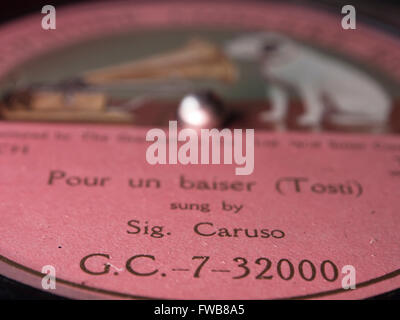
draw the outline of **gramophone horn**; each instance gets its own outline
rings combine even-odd
[[[83,80],[89,84],[106,84],[116,82],[138,81],[163,80],[172,78],[183,79],[209,79],[218,80],[226,82],[234,82],[237,78],[237,70],[234,65],[217,46],[209,42],[201,40],[192,40],[183,47],[168,53],[157,55],[127,63],[88,72],[83,75]]]

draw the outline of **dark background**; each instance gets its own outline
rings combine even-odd
[[[287,2],[306,5],[311,5],[340,14],[343,6],[349,4],[355,6],[357,14],[357,18],[373,24],[395,34],[400,35],[400,0],[301,0],[287,0]],[[93,3],[104,1],[116,1],[114,0],[16,0],[0,0],[0,24],[6,23],[11,20],[21,17],[30,13],[41,13],[41,8],[45,5],[53,5],[57,9],[65,5],[70,5],[84,2]],[[60,299],[48,293],[44,292],[25,286],[7,278],[0,276],[0,300],[5,299]],[[400,299],[400,289],[372,298],[373,299]],[[153,0],[120,0],[118,1],[157,2]],[[208,0],[213,2],[218,1],[230,2],[229,0]],[[253,1],[265,2],[269,0],[254,0]],[[189,2],[195,0],[185,0]]]

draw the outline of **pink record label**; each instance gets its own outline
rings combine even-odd
[[[130,298],[255,299],[278,298],[361,298],[399,287],[399,218],[398,211],[400,164],[398,138],[361,135],[297,134],[255,133],[255,172],[249,176],[234,176],[231,165],[172,165],[154,166],[147,164],[144,156],[146,151],[145,130],[133,128],[3,124],[1,128],[0,186],[2,223],[0,227],[1,241],[2,271],[37,287],[41,286],[42,266],[51,265],[56,269],[58,292],[75,297],[89,296]],[[343,266],[352,265],[356,271],[356,290],[342,290]]]
[[[0,274],[42,290],[43,268],[49,266],[55,271],[56,289],[49,292],[72,298],[173,299],[355,299],[371,297],[400,287],[400,187],[400,139],[396,134],[385,135],[290,131],[270,132],[262,130],[264,124],[255,127],[254,173],[246,176],[235,176],[235,165],[149,165],[146,160],[146,132],[152,127],[145,121],[139,126],[25,123],[21,122],[0,122]],[[400,73],[399,40],[360,23],[356,31],[344,33],[337,18],[330,14],[294,6],[275,4],[186,3],[137,5],[132,2],[112,2],[94,5],[72,6],[57,12],[57,31],[48,33],[40,28],[40,14],[3,26],[0,30],[0,78],[9,79],[19,75],[21,65],[31,62],[26,75],[29,80],[60,79],[65,75],[74,76],[86,47],[63,55],[63,49],[97,39],[126,33],[168,29],[213,28],[229,31],[234,25],[239,30],[272,30],[321,47],[370,67],[370,72],[392,85],[386,116],[377,126],[383,132],[398,132],[399,126],[395,119]],[[351,271],[356,288],[344,289]],[[289,113],[287,129],[294,123]],[[59,70],[54,56],[63,62]],[[42,56],[42,64],[31,63]],[[48,71],[41,74],[37,65]]]

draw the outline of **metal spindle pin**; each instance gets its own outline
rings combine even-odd
[[[220,99],[212,92],[200,92],[198,93],[192,93],[185,95],[181,101],[177,111],[178,120],[182,126],[186,127],[201,128],[218,128],[225,122],[226,112],[224,106]]]

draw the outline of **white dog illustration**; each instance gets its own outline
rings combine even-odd
[[[265,33],[253,33],[239,37],[228,42],[225,49],[228,55],[234,58],[259,62],[261,67],[261,72],[267,83],[267,88],[272,104],[272,110],[263,114],[264,120],[283,123],[287,113],[288,92],[286,88],[293,88],[300,97],[305,105],[306,112],[297,120],[300,125],[319,128],[321,121],[326,110],[326,101],[335,108],[334,112],[330,116],[330,121],[339,125],[357,125],[378,128],[384,126],[390,113],[390,98],[381,85],[368,74],[342,61],[337,61],[321,54],[316,51],[279,34]]]

